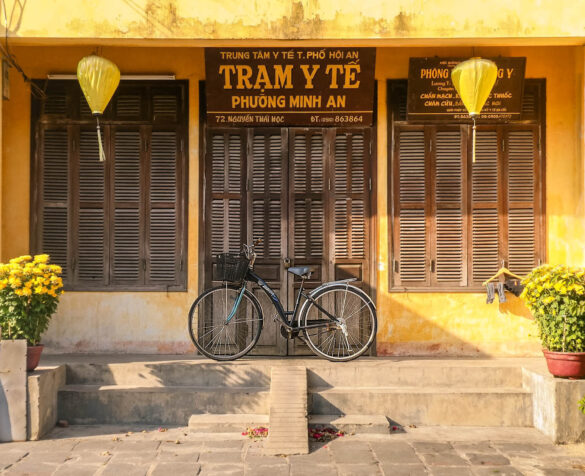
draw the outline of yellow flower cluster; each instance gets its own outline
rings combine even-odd
[[[46,253],[32,257],[27,255],[12,259],[6,264],[0,264],[0,291],[7,289],[11,290],[18,296],[47,295],[56,298],[58,295],[63,293],[63,281],[58,275],[62,273],[61,267],[57,265],[49,264],[49,257]]]

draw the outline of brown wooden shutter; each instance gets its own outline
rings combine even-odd
[[[112,241],[112,282],[117,284],[136,283],[144,284],[144,278],[145,264],[142,259],[141,240],[141,198],[143,191],[141,185],[141,178],[144,172],[142,164],[142,155],[144,147],[144,141],[140,129],[136,128],[112,128],[112,149],[111,160],[113,164],[114,181],[112,203],[113,220]]]
[[[501,254],[499,212],[499,197],[502,171],[499,157],[501,145],[496,127],[487,126],[478,127],[476,142],[476,160],[472,167],[471,175],[472,179],[471,202],[472,218],[471,229],[472,279],[474,283],[479,284],[496,273],[501,266]]]
[[[210,135],[207,154],[208,161],[207,172],[207,183],[211,183],[211,198],[208,211],[209,221],[208,238],[211,244],[211,251],[213,260],[219,254],[225,252],[240,252],[242,244],[245,240],[245,187],[244,183],[245,175],[246,138],[245,131],[234,129],[232,130],[215,130]]]
[[[396,280],[395,284],[399,286],[424,286],[429,284],[428,262],[429,246],[427,242],[428,229],[427,218],[427,195],[428,191],[427,180],[426,151],[428,150],[427,139],[424,127],[412,126],[397,127],[395,157],[393,172],[394,176],[395,204],[394,218],[395,222],[394,233],[394,267]]]
[[[294,197],[293,201],[294,233],[294,256],[301,261],[294,264],[321,264],[324,250],[325,222],[325,201],[324,178],[325,156],[324,135],[320,130],[310,131],[292,130],[291,132],[292,136],[291,153],[292,181]]]
[[[181,258],[179,224],[180,216],[178,206],[178,186],[181,181],[179,176],[181,145],[177,132],[173,130],[152,130],[150,140],[149,207],[148,241],[149,245],[148,274],[147,282],[177,284],[182,265]]]
[[[285,179],[284,154],[285,149],[283,144],[287,137],[281,130],[261,129],[250,130],[251,152],[252,156],[249,162],[251,169],[250,173],[251,181],[251,210],[249,214],[252,218],[252,239],[260,239],[264,240],[257,247],[258,258],[263,264],[265,259],[272,263],[280,266],[279,261],[282,256],[282,233],[283,217],[287,214],[281,199],[283,184]]]
[[[50,255],[52,262],[61,266],[63,270],[63,279],[68,286],[71,276],[69,252],[69,220],[68,216],[69,206],[69,165],[70,135],[67,128],[57,128],[48,126],[40,129],[40,138],[39,165],[41,185],[40,207],[42,222],[39,227],[40,231],[36,252],[46,253]]]
[[[507,198],[508,210],[508,266],[511,271],[520,275],[525,275],[538,265],[540,245],[537,241],[539,236],[538,229],[539,204],[537,198],[537,189],[540,185],[540,177],[537,128],[533,126],[525,126],[508,131],[506,135],[506,144],[508,172],[508,194]]]
[[[464,209],[465,184],[466,168],[466,146],[461,127],[455,128],[439,128],[435,133],[433,144],[433,160],[431,174],[434,198],[431,202],[431,216],[434,215],[435,245],[432,258],[435,262],[431,268],[434,273],[433,280],[436,285],[451,285],[456,286],[465,285],[466,281],[465,263],[466,259],[466,241]]]
[[[73,185],[76,189],[77,198],[76,205],[73,215],[76,223],[74,229],[77,233],[76,283],[81,284],[89,283],[102,285],[106,284],[106,259],[105,250],[107,242],[105,204],[105,162],[100,162],[97,137],[97,131],[93,128],[82,128],[78,133],[78,165],[75,169],[78,176],[77,181]]]
[[[333,236],[332,240],[334,263],[334,279],[342,279],[355,276],[360,282],[368,275],[367,261],[366,257],[369,256],[369,237],[367,233],[367,224],[369,215],[368,202],[368,195],[370,191],[369,172],[370,163],[371,139],[369,130],[341,130],[337,129],[334,138],[332,164],[334,177],[332,191],[333,215]]]

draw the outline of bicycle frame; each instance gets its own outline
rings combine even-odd
[[[294,330],[325,327],[329,322],[323,322],[302,326],[300,324],[300,316],[297,315],[299,310],[302,297],[311,302],[334,323],[339,323],[338,319],[326,310],[315,301],[310,294],[304,293],[303,284],[301,280],[301,286],[294,307],[292,311],[285,311],[283,306],[279,298],[273,289],[259,276],[250,269],[248,269],[241,288],[240,293],[227,319],[227,323],[234,316],[241,300],[248,281],[256,283],[270,299],[276,310],[282,324],[288,329]],[[296,326],[293,324],[298,317],[298,322]],[[286,317],[290,316],[290,320]]]

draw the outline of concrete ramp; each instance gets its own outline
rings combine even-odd
[[[308,454],[309,450],[308,441],[307,379],[306,368],[301,366],[279,366],[272,368],[271,373],[269,431],[264,450],[266,454]]]

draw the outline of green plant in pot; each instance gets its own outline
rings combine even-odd
[[[59,297],[63,292],[63,283],[60,275],[62,271],[60,266],[49,263],[49,255],[43,254],[32,257],[27,255],[12,259],[7,263],[0,264],[0,326],[2,339],[26,339],[28,345],[27,358],[27,370],[34,370],[38,364],[43,346],[40,343],[41,336],[48,327],[50,319],[57,308]]]
[[[565,266],[543,265],[534,269],[522,282],[525,286],[521,296],[531,311],[537,323],[549,371],[554,375],[559,377],[580,378],[585,377],[585,268]]]

